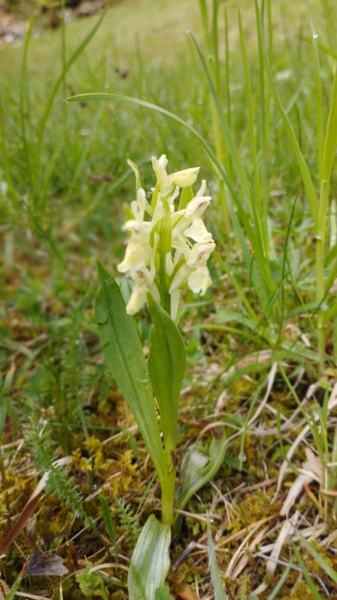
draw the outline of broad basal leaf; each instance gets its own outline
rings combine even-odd
[[[155,408],[149,374],[139,338],[133,320],[126,312],[125,303],[118,285],[100,263],[98,263],[98,272],[102,287],[98,295],[96,305],[96,316],[100,341],[105,358],[115,380],[131,410],[146,444],[156,469],[160,481],[163,481],[165,471],[164,462],[164,455]]]
[[[148,519],[139,537],[133,553],[128,576],[129,600],[155,600],[156,596],[156,590],[162,588],[170,565],[169,553],[169,549],[171,538],[171,529],[170,525],[164,525],[159,522],[153,514]]]
[[[195,493],[215,475],[223,463],[226,451],[227,441],[224,431],[220,439],[213,438],[209,448],[209,459],[205,465],[207,455],[202,460],[202,454],[198,449],[193,449],[197,454],[197,460],[193,457],[193,453],[187,456],[188,465],[184,460],[182,466],[182,473],[186,473],[185,479],[180,476],[183,485],[182,490],[178,497],[180,508],[184,508],[191,497]]]
[[[148,304],[153,323],[151,331],[151,347],[148,362],[149,372],[153,389],[159,404],[161,419],[161,427],[164,437],[166,450],[170,451],[175,449],[175,441],[178,422],[178,404],[185,371],[186,358],[184,342],[177,327],[167,312],[148,295]]]

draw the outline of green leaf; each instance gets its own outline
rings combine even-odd
[[[151,347],[148,362],[149,373],[153,389],[159,404],[161,419],[161,427],[164,437],[166,451],[175,450],[176,444],[175,440],[178,423],[178,404],[185,371],[186,360],[185,347],[181,334],[168,313],[148,294],[148,304],[153,323],[151,331]]]
[[[112,519],[109,505],[107,500],[103,494],[99,494],[99,498],[103,514],[104,523],[108,534],[111,541],[114,547],[115,555],[116,562],[118,562],[118,551],[116,541],[115,531],[114,524]]]
[[[292,542],[293,548],[298,562],[301,568],[309,588],[313,594],[315,599],[316,600],[323,600],[323,599],[316,587],[313,580],[310,575],[303,560],[302,559],[299,551],[294,542]]]
[[[170,564],[169,549],[171,538],[171,527],[160,523],[153,514],[148,519],[139,537],[133,553],[128,576],[129,600],[156,600],[157,597],[156,590],[163,586]]]
[[[183,487],[181,492],[178,498],[180,507],[182,510],[184,508],[191,497],[195,493],[213,477],[214,477],[217,472],[223,463],[226,451],[227,441],[224,431],[222,433],[222,437],[219,439],[213,438],[209,448],[210,458],[206,465],[194,471],[193,477],[191,470],[186,468],[183,461],[182,470],[183,472],[184,467],[189,474],[187,479],[182,481]],[[199,450],[197,451],[201,454]]]
[[[335,153],[337,142],[337,69],[335,72],[333,88],[329,112],[325,141],[322,168],[322,181],[330,181],[332,168],[335,157]]]
[[[171,596],[169,592],[170,592],[168,584],[164,584],[164,586],[159,589],[156,590],[155,596],[155,600],[174,600],[172,596]]]
[[[28,564],[26,564],[17,576],[14,582],[11,587],[10,591],[6,594],[6,600],[14,600],[16,593],[17,592],[24,577],[28,566]]]
[[[142,348],[133,320],[126,312],[126,306],[118,285],[98,261],[98,272],[102,287],[98,295],[96,305],[96,316],[100,341],[105,358],[114,378],[134,416],[152,459],[161,483],[164,479],[165,473],[164,455],[148,371]]]
[[[283,573],[277,584],[274,588],[270,595],[269,595],[267,600],[275,600],[275,598],[277,598],[278,593],[286,582],[287,578],[292,567],[292,561],[291,561]],[[249,600],[253,600],[253,597],[250,597]]]
[[[41,147],[46,126],[53,104],[55,98],[59,88],[67,73],[70,68],[79,57],[95,34],[102,22],[106,14],[106,10],[104,10],[99,18],[92,28],[64,66],[61,73],[53,85],[50,96],[46,104],[45,112],[44,113],[39,124],[36,146],[35,157],[35,170],[39,166]]]
[[[337,584],[337,573],[326,561],[316,549],[312,547],[310,543],[306,540],[302,534],[298,531],[299,538],[302,544],[310,554],[311,554],[318,564],[333,581]],[[296,551],[295,552],[298,559]],[[295,550],[295,546],[294,549]]]
[[[265,60],[266,69],[270,84],[270,88],[281,117],[290,139],[297,161],[301,174],[304,186],[307,194],[312,216],[315,225],[315,229],[317,232],[318,222],[318,205],[315,190],[308,166],[303,155],[295,134],[295,132],[290,120],[282,104],[275,84],[270,65],[265,42],[263,26],[262,27],[262,44]],[[263,14],[264,0],[263,0],[262,7],[262,15],[261,19],[263,23]]]
[[[7,414],[7,400],[6,396],[2,395],[1,397],[0,395],[0,440],[1,440],[5,425],[6,418]]]
[[[216,560],[216,556],[212,537],[210,523],[208,518],[207,526],[209,559],[211,577],[214,589],[215,596],[215,600],[228,600],[228,597],[225,592],[224,589],[222,577]]]
[[[201,448],[197,445],[193,444],[187,450],[183,458],[179,479],[183,487],[186,487],[190,482],[194,480],[198,472],[202,469],[208,464],[210,460],[210,456],[207,452],[207,448]]]
[[[15,371],[15,367],[13,365],[9,370],[4,379],[0,396],[0,440],[1,440],[5,426],[6,418],[7,414],[8,398],[12,384]]]

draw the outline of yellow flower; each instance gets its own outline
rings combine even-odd
[[[168,175],[166,169],[168,161],[165,154],[158,159],[152,156],[152,165],[157,177],[157,184],[162,195],[166,196],[171,192],[175,186],[182,188],[189,187],[193,185],[197,179],[200,167],[190,168],[176,172],[172,174]]]
[[[179,193],[179,188],[191,187],[197,179],[199,167],[185,169],[172,174],[167,174],[167,159],[165,154],[158,159],[152,157],[152,163],[157,179],[156,189],[154,188],[151,206],[147,201],[145,191],[141,186],[138,168],[129,161],[136,175],[137,199],[130,204],[134,218],[127,221],[122,229],[130,233],[130,240],[127,246],[124,259],[117,267],[119,272],[125,273],[134,280],[134,286],[127,307],[128,314],[133,315],[146,305],[148,292],[157,301],[167,305],[171,311],[171,316],[177,323],[180,314],[182,290],[188,287],[195,293],[204,294],[212,283],[206,263],[215,246],[210,232],[208,232],[201,217],[211,202],[211,196],[205,196],[206,181],[203,181],[199,191],[183,210],[177,211],[175,201]],[[167,293],[171,296],[170,301],[166,303]]]

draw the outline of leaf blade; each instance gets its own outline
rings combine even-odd
[[[190,498],[217,473],[224,460],[227,444],[227,439],[225,434],[223,431],[220,439],[213,438],[209,447],[210,459],[207,464],[195,472],[193,478],[184,483],[184,485],[178,499],[181,510],[185,507]]]
[[[298,530],[298,533],[301,543],[317,562],[320,566],[331,579],[337,584],[337,573],[325,560],[319,553],[306,539]],[[295,551],[295,546],[294,549]]]
[[[160,523],[152,513],[148,519],[139,537],[133,553],[129,570],[128,579],[129,596],[130,600],[155,600],[156,590],[163,586],[170,565],[169,552],[169,547],[171,539],[171,530],[170,525],[165,525]]]
[[[208,548],[209,556],[209,562],[212,582],[214,590],[215,596],[215,600],[228,600],[228,596],[226,594],[224,590],[222,578],[216,559],[215,549],[212,537],[210,523],[208,518],[207,525]]]
[[[96,302],[96,317],[98,325],[99,336],[103,352],[108,365],[118,386],[131,410],[151,456],[160,481],[164,481],[165,469],[164,455],[147,367],[138,335],[132,319],[126,312],[125,303],[118,285],[98,261],[98,272],[102,286]]]
[[[174,450],[176,445],[175,441],[178,424],[178,406],[180,394],[185,372],[186,360],[185,346],[180,332],[167,312],[148,295],[148,304],[153,323],[151,331],[151,347],[148,362],[148,368],[153,389],[159,404],[161,417],[161,427],[165,441],[165,446],[168,451]]]

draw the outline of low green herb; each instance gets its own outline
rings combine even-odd
[[[207,231],[201,216],[212,200],[205,195],[206,185],[205,180],[195,195],[192,187],[197,179],[199,168],[187,169],[168,175],[166,170],[167,160],[165,155],[151,159],[157,180],[149,203],[136,165],[128,161],[136,176],[136,200],[131,203],[131,217],[123,227],[131,233],[124,259],[117,267],[119,272],[124,273],[135,282],[127,306],[116,280],[98,262],[98,270],[101,286],[96,305],[96,314],[101,345],[109,367],[134,416],[154,464],[161,488],[162,524],[151,514],[135,546],[129,573],[129,592],[132,599],[154,600],[156,588],[151,573],[160,573],[157,588],[164,583],[169,564],[168,554],[171,535],[171,526],[175,523],[174,507],[177,502],[182,509],[187,502],[218,470],[223,462],[226,443],[223,430],[219,439],[213,438],[205,463],[192,471],[184,488],[176,498],[176,443],[178,424],[178,405],[185,372],[186,356],[184,341],[178,328],[183,290],[189,288],[195,293],[204,294],[212,283],[206,262],[215,247],[211,232]],[[147,305],[152,319],[151,346],[148,361],[144,356],[140,340],[131,316]],[[154,394],[158,403],[160,419],[159,423],[154,400]],[[148,545],[149,535],[153,541]]]

